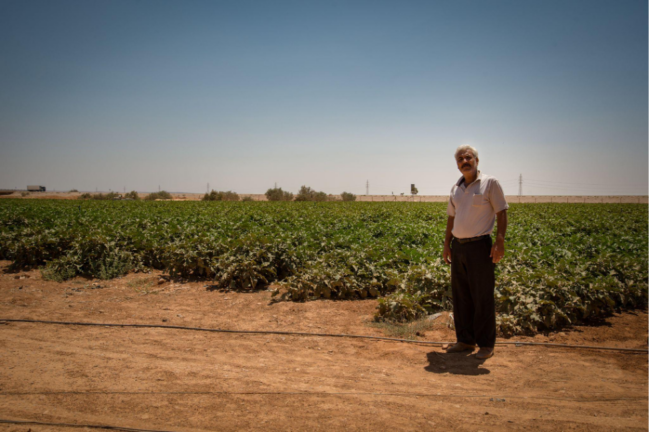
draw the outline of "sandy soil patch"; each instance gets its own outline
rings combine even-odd
[[[209,333],[163,329],[140,329],[11,323],[0,325],[0,418],[50,422],[104,424],[126,427],[183,431],[214,430],[495,430],[581,430],[648,429],[648,355],[529,347],[498,347],[494,358],[481,362],[465,354],[446,355],[439,347],[390,342],[319,337]],[[108,323],[140,323],[248,330],[277,330],[359,334],[383,336],[382,330],[369,326],[377,301],[319,301],[303,303],[272,303],[270,292],[240,293],[215,291],[207,282],[159,282],[158,274],[133,274],[111,281],[77,279],[65,283],[43,282],[38,271],[6,273],[7,262],[0,262],[0,318],[17,318]],[[598,326],[582,326],[562,332],[517,340],[639,348],[648,348],[648,313],[638,312],[613,315]],[[442,320],[420,340],[453,340],[453,333]],[[0,425],[0,430],[27,431],[27,426]],[[29,425],[32,431],[67,429]]]

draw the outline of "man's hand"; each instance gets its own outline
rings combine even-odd
[[[493,245],[491,249],[490,257],[492,257],[492,260],[495,264],[499,262],[503,258],[505,251],[504,242],[497,239],[497,240]]]
[[[507,226],[507,216],[506,209],[496,213],[497,227],[497,234],[494,245],[492,247],[491,251],[490,256],[495,264],[499,262],[503,258],[505,251],[504,243],[505,239],[505,235]]]
[[[443,258],[446,264],[451,264],[451,250],[449,246],[445,245],[443,251]]]
[[[451,241],[453,240],[454,236],[452,232],[454,228],[454,221],[457,219],[451,215],[447,220],[447,230],[445,233],[445,248],[442,254],[442,258],[447,265],[451,264]]]

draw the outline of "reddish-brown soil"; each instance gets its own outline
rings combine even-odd
[[[648,429],[648,354],[536,347],[498,346],[494,357],[482,363],[469,354],[445,354],[440,347],[393,342],[320,337],[212,333],[178,330],[67,326],[20,323],[0,324],[0,419],[31,420],[57,423],[104,424],[124,427],[182,431],[215,430],[516,430],[596,430]],[[272,330],[383,335],[380,329],[369,326],[377,301],[321,301],[302,303],[271,303],[271,292],[239,293],[212,291],[206,282],[166,282],[158,286],[158,275],[134,274],[111,281],[75,280],[63,283],[42,281],[39,271],[6,273],[7,262],[0,262],[0,318],[174,325],[243,330]],[[648,316],[645,311],[612,316],[598,326],[578,327],[559,333],[521,340],[648,349]],[[420,340],[453,340],[453,332],[440,320]],[[79,430],[61,427],[5,424],[0,429],[14,431]]]

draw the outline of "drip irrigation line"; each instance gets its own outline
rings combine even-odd
[[[84,396],[93,395],[155,395],[197,395],[201,396],[218,395],[240,396],[253,395],[324,396],[385,396],[408,397],[449,398],[471,398],[475,399],[488,398],[500,401],[505,401],[509,399],[528,400],[549,400],[567,402],[604,402],[627,401],[645,401],[648,397],[598,398],[564,398],[548,396],[486,395],[456,394],[421,393],[400,393],[378,392],[289,392],[267,391],[233,392],[222,391],[192,392],[153,392],[142,391],[138,392],[116,391],[52,391],[50,392],[0,392],[0,396],[37,396],[76,395]]]
[[[20,420],[0,419],[0,423],[9,424],[20,424],[46,426],[71,427],[74,428],[92,428],[101,429],[116,430],[134,432],[170,432],[172,431],[141,429],[124,427],[107,425],[95,424],[76,424],[62,423],[44,422],[28,420]]]
[[[142,328],[156,328],[196,331],[243,334],[266,334],[294,336],[329,337],[350,338],[393,341],[398,342],[431,345],[446,345],[453,344],[453,342],[435,341],[421,341],[395,338],[361,335],[343,334],[317,333],[265,330],[238,330],[205,328],[168,325],[146,324],[93,323],[87,322],[70,322],[41,320],[19,319],[8,319],[0,318],[0,323],[5,322],[16,322],[46,324],[84,326],[113,327]],[[514,341],[497,341],[495,345],[536,346],[540,346],[577,349],[606,350],[628,352],[648,353],[648,349],[642,349],[607,347],[563,344],[549,343]]]

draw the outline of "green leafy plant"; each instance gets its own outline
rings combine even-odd
[[[45,278],[63,281],[80,275],[107,279],[134,270],[157,269],[175,277],[203,278],[224,289],[253,290],[272,288],[275,301],[295,301],[357,299],[377,299],[377,323],[407,323],[434,312],[452,309],[449,268],[441,259],[446,219],[445,203],[400,203],[280,202],[251,205],[238,202],[146,202],[91,200],[85,201],[4,199],[0,201],[0,259],[11,261],[11,270],[41,268]],[[503,335],[526,334],[554,330],[603,317],[615,311],[648,307],[648,233],[647,204],[512,204],[509,213],[510,222],[505,257],[497,266],[495,299],[499,332]]]

